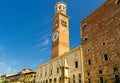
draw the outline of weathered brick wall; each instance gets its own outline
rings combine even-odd
[[[107,1],[91,14],[82,21],[81,22],[81,27],[83,51],[84,69],[85,69],[84,73],[85,77],[85,83],[87,83],[87,82],[90,77],[91,82],[94,83],[98,83],[99,81],[99,77],[103,77],[107,76],[108,78],[112,78],[112,76],[120,74],[120,4],[116,4],[116,0],[107,0]],[[107,54],[108,56],[108,61],[104,61],[104,54]],[[118,73],[114,73],[113,68],[115,68],[117,67],[119,71]],[[88,63],[88,60],[91,60],[91,64],[89,67]],[[113,83],[114,80],[109,80],[108,83]],[[99,74],[98,70],[102,70],[102,74]],[[89,73],[90,73],[90,75],[86,74]]]

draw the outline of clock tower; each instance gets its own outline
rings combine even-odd
[[[63,2],[58,2],[57,4],[56,2],[55,9],[55,15],[52,21],[53,21],[52,37],[52,59],[56,58],[56,57],[60,56],[66,52],[69,51],[69,17],[66,13],[67,5]]]

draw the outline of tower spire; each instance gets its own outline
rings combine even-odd
[[[53,25],[52,38],[53,36],[52,41],[53,39],[52,44],[52,59],[56,58],[56,57],[60,56],[66,52],[69,51],[69,16],[66,15],[66,13],[67,5],[62,1],[57,3],[56,2],[55,9],[55,15],[53,19]]]
[[[55,8],[55,12],[56,14],[61,13],[66,14],[66,12],[67,6],[65,2],[61,1],[61,2],[56,3]]]

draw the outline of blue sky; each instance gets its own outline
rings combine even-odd
[[[38,66],[50,60],[51,58],[51,45],[52,31],[51,33],[52,27],[52,19],[55,14],[54,7],[55,3],[61,1],[59,0],[0,0],[0,74],[15,73],[20,71],[25,68],[30,68],[34,70],[35,71],[37,67]],[[69,28],[70,26],[70,48],[72,49],[77,46],[81,44],[80,35],[80,21],[86,17],[87,16],[104,2],[106,1],[104,0],[62,0],[67,3],[68,6],[67,13],[71,18],[70,19]]]

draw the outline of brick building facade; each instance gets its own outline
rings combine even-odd
[[[83,55],[84,75],[85,83],[104,83],[104,81],[107,81],[107,83],[120,83],[120,0],[105,0],[107,1],[98,8],[91,14],[83,20],[82,20],[80,24],[81,26],[81,34],[83,49],[82,51]]]

